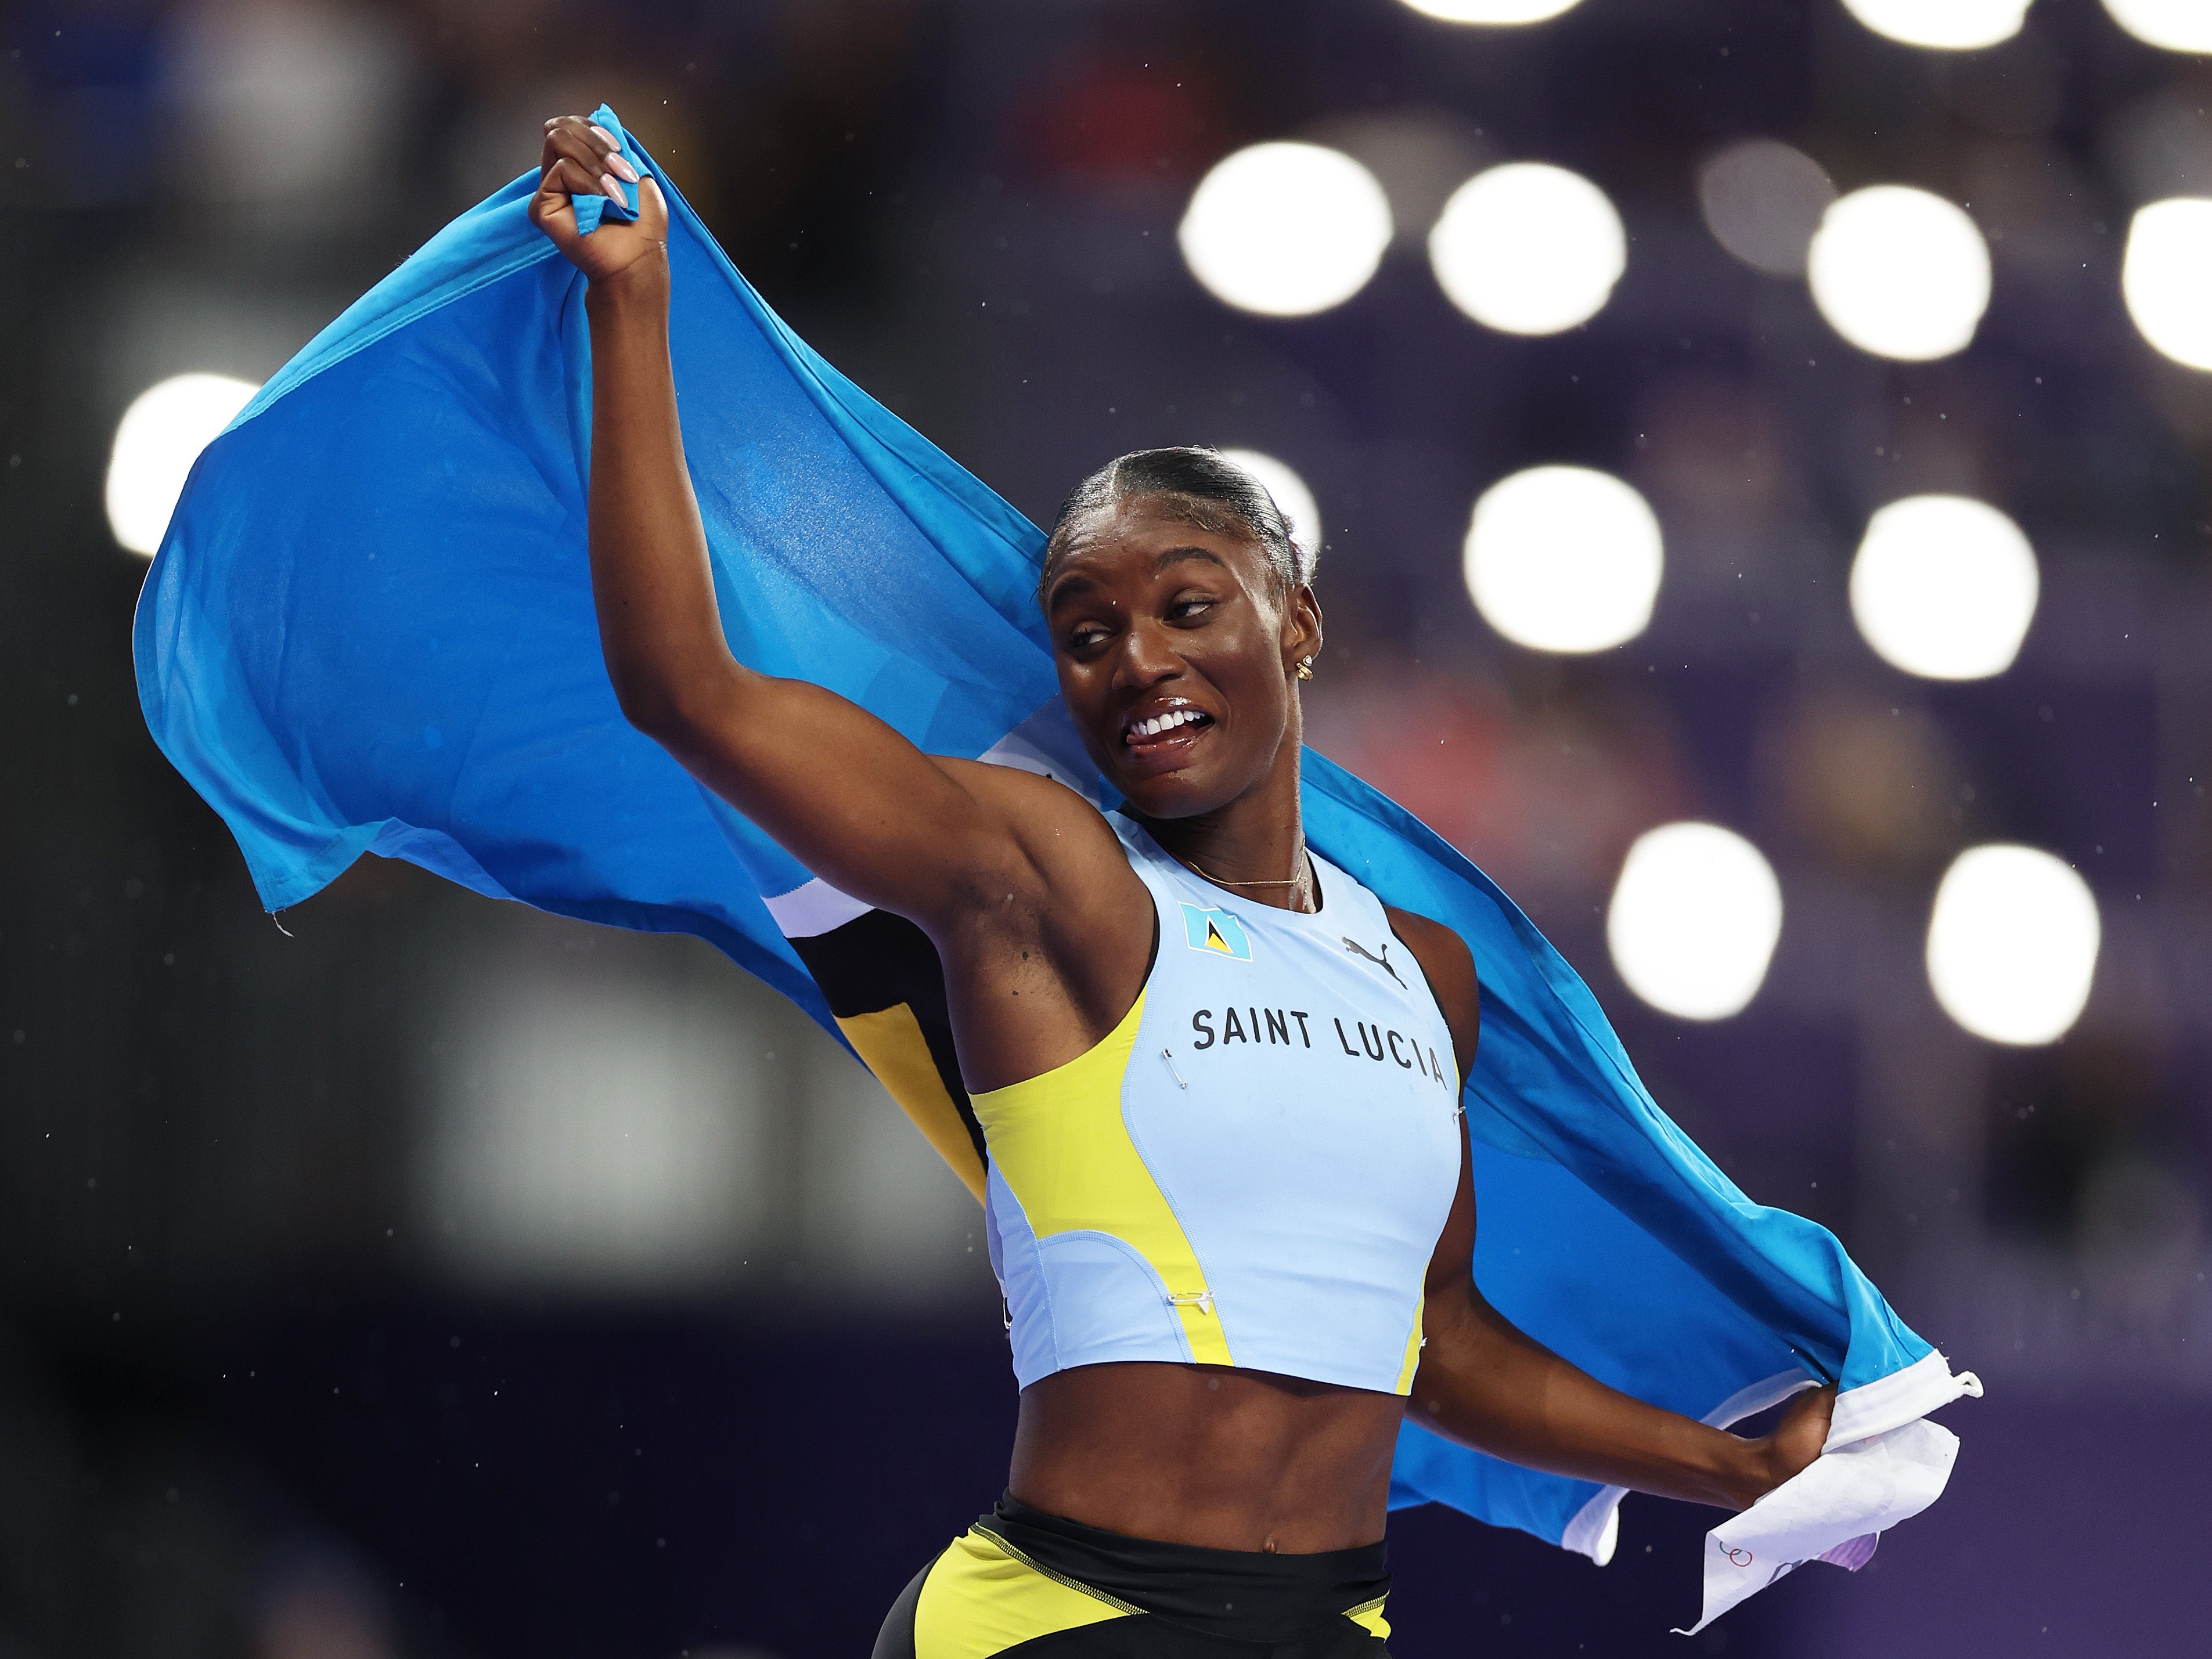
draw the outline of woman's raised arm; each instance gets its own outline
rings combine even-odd
[[[611,135],[576,117],[549,122],[533,219],[591,281],[586,299],[593,358],[593,438],[589,487],[589,543],[594,596],[606,666],[626,716],[826,880],[863,900],[924,922],[955,914],[980,882],[1002,888],[1027,865],[1015,822],[1017,804],[1054,786],[1023,775],[928,757],[887,725],[842,697],[811,684],[756,674],[732,658],[720,626],[703,531],[685,465],[667,341],[670,289],[666,204],[651,179],[642,181],[635,224],[607,220],[589,237],[578,234],[570,193],[618,195],[617,179],[631,176]]]

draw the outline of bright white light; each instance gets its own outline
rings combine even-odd
[[[1662,572],[1662,544],[1659,524],[1642,496],[1629,484],[1604,472],[1577,467],[1549,465],[1514,474],[1490,488],[1477,501],[1464,549],[1463,574],[1471,598],[1486,621],[1504,637],[1530,648],[1557,653],[1589,653],[1613,647],[1640,634],[1649,623]]]
[[[2148,44],[2169,50],[2199,53],[2212,52],[2212,7],[2203,0],[2105,0],[2106,9],[2124,30]]]
[[[1783,908],[1778,882],[1768,861],[1749,841],[1716,825],[1685,821],[1648,831],[1631,847],[1612,898],[1607,918],[1607,940],[1616,969],[1632,992],[1661,1011],[1683,1018],[1712,1020],[1733,1016],[1747,1005],[1762,983],[1780,933]]]
[[[1910,673],[1940,680],[1969,680],[2000,674],[2014,661],[2036,609],[2039,590],[2039,562],[2026,537],[2008,516],[1984,502],[1954,495],[1921,495],[1893,502],[1873,514],[1855,559],[1850,581],[1850,608],[1863,638],[1883,659]]]
[[[1831,325],[1849,342],[1872,354],[1907,362],[1945,357],[1968,344],[1989,301],[1991,269],[1986,243],[1971,218],[1957,206],[1929,192],[1905,186],[1876,185],[1848,194],[1830,206],[1811,242],[1808,271],[1815,302]]]
[[[2049,854],[2026,846],[1990,844],[1970,848],[1955,860],[1937,888],[1925,952],[1931,987],[1946,1012],[1969,1031],[1994,1042],[2019,1045],[2045,1044],[2062,1036],[2077,1020],[2090,992],[2100,939],[2100,915],[2089,887],[2074,870]]]
[[[1489,169],[1466,183],[1449,198],[1429,236],[1429,252],[1437,281],[1455,306],[1475,320],[1501,331],[1526,335],[1553,334],[1579,325],[1601,309],[1626,267],[1626,241],[1621,222],[1608,198],[1592,182],[1566,169],[1538,163],[1513,163]]]
[[[1217,164],[1197,185],[1178,231],[1180,247],[1193,273],[1215,296],[1238,308],[1272,316],[1304,316],[1328,309],[1352,297],[1370,280],[1391,239],[1393,225],[1384,191],[1368,169],[1340,151],[1311,143],[1275,141],[1240,149]]]
[[[1948,50],[1970,50],[1992,46],[2018,33],[2030,0],[1843,0],[1846,9],[1872,31],[1908,45]]]
[[[1273,457],[1260,452],[1239,449],[1220,451],[1222,459],[1252,474],[1265,488],[1290,523],[1294,543],[1310,557],[1318,554],[1322,542],[1322,523],[1316,499],[1299,475],[1288,465]]]
[[[205,446],[219,434],[258,391],[257,385],[222,375],[195,372],[165,380],[140,395],[125,411],[116,431],[106,483],[105,506],[114,538],[129,551],[149,556],[157,550],[192,465]]]
[[[2130,225],[2121,282],[2129,312],[2145,338],[2164,356],[2197,369],[2212,370],[2212,199],[2179,198],[2150,204],[2137,211]]]
[[[1700,169],[1698,181],[1700,204],[1709,229],[1731,254],[1771,276],[1799,276],[1805,272],[1808,245],[1836,191],[1826,173],[1812,158],[1778,141],[1761,138],[1735,143],[1714,155]]]
[[[1492,25],[1523,25],[1548,20],[1572,9],[1580,0],[1403,0],[1411,9],[1430,16],[1452,22]]]
[[[521,976],[485,990],[450,1045],[416,1177],[434,1245],[465,1277],[630,1291],[708,1281],[732,1269],[778,1201],[768,1103],[788,1075],[763,1069],[759,1028],[715,1018],[726,1010],[633,988]]]

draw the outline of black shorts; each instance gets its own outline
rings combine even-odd
[[[982,1659],[1001,1655],[1027,1659],[1225,1659],[1267,1644],[1270,1659],[1387,1659],[1383,1610],[1389,1584],[1383,1544],[1319,1554],[1285,1555],[1201,1548],[1124,1536],[1033,1510],[1008,1495],[915,1577],[896,1601],[876,1643],[873,1659]]]

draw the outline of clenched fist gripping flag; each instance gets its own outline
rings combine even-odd
[[[603,667],[589,585],[586,526],[592,378],[582,279],[526,217],[532,173],[455,221],[317,337],[201,456],[144,587],[133,639],[143,711],[162,750],[230,824],[269,908],[300,903],[367,852],[406,859],[484,894],[607,925],[702,935],[843,1037],[961,1178],[980,1193],[985,1152],[954,1060],[934,951],[914,927],[828,888],[623,720]],[[1708,1619],[1802,1560],[1863,1561],[1878,1531],[1934,1501],[1957,1443],[1923,1415],[1978,1386],[1903,1325],[1826,1230],[1748,1200],[1656,1107],[1589,991],[1522,914],[1481,872],[1406,812],[1316,753],[1306,754],[1303,805],[1311,842],[1392,903],[1444,921],[1469,941],[1484,984],[1483,1041],[1464,1090],[1482,1212],[1474,1272],[1486,1297],[1523,1329],[1598,1377],[1654,1403],[1723,1425],[1820,1381],[1840,1385],[1827,1455],[1710,1537],[1704,1597]],[[671,186],[672,346],[686,446],[732,651],[756,670],[816,681],[865,706],[927,750],[1048,771],[1097,799],[1103,787],[1059,707],[1050,651],[1033,599],[1043,536],[1021,515],[818,357],[765,307]],[[1509,1466],[1408,1425],[1396,1455],[1394,1504],[1440,1501],[1605,1561],[1614,1547],[1620,1491]],[[667,177],[626,137],[636,167]]]

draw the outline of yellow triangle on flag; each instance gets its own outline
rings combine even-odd
[[[1206,927],[1206,947],[1227,954],[1235,955],[1233,951],[1212,921],[1208,919]]]

